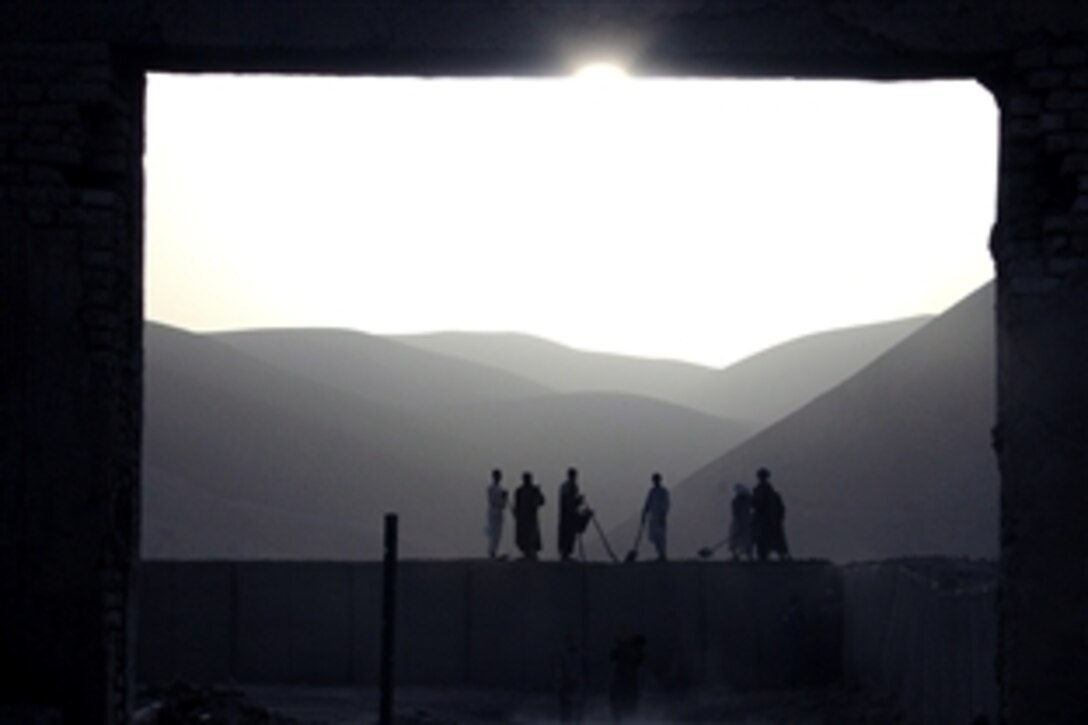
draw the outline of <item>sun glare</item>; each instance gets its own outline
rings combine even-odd
[[[574,75],[577,79],[599,82],[612,82],[620,80],[627,79],[629,76],[626,70],[618,64],[603,62],[595,62],[583,66],[576,71]]]

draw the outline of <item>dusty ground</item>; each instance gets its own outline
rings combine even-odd
[[[888,706],[877,698],[835,689],[758,694],[704,693],[677,698],[645,695],[637,723],[731,723],[749,725],[888,725],[901,722]],[[501,722],[531,724],[556,723],[558,715],[553,696],[486,690],[453,690],[412,688],[398,691],[395,708],[397,722],[412,725],[439,725],[493,723]],[[378,699],[376,691],[320,688],[272,688],[248,687],[244,690],[251,701],[307,725],[370,725],[377,722]],[[584,723],[611,723],[607,698],[602,694],[589,697]]]

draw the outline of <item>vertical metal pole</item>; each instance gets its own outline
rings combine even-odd
[[[380,665],[380,694],[379,721],[380,725],[393,725],[393,706],[395,651],[396,599],[398,519],[397,514],[387,513],[384,520],[383,596]]]

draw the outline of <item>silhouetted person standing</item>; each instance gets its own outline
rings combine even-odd
[[[645,637],[639,633],[632,636],[620,636],[613,647],[610,656],[612,664],[612,679],[610,687],[610,703],[614,722],[623,722],[637,715],[640,692],[639,671],[644,661]]]
[[[752,559],[752,495],[746,485],[737,483],[734,488],[735,494],[731,503],[731,510],[732,518],[729,531],[729,546],[733,559],[744,558]]]
[[[646,497],[641,517],[642,525],[646,527],[649,539],[656,549],[659,562],[667,559],[667,517],[670,506],[670,496],[668,491],[662,484],[662,475],[655,472],[652,476],[652,486]]]
[[[546,503],[540,488],[533,484],[533,476],[529,471],[522,474],[522,484],[515,491],[513,509],[515,520],[515,534],[516,544],[525,559],[532,560],[536,559],[541,548],[541,538],[539,525],[538,510]]]
[[[761,467],[757,472],[758,483],[752,493],[752,516],[753,532],[757,553],[760,560],[766,560],[771,553],[777,553],[780,559],[789,558],[789,553],[784,531],[785,506],[781,497],[770,483],[770,470]]]
[[[487,490],[487,515],[486,532],[488,540],[488,554],[493,560],[497,555],[501,540],[504,522],[504,518],[508,502],[508,492],[501,486],[502,472],[495,468],[492,472],[492,481]]]
[[[561,485],[559,491],[558,546],[561,561],[570,561],[577,537],[583,532],[588,524],[592,513],[584,506],[584,496],[580,493],[577,481],[578,473],[576,468],[569,468],[567,472],[567,478]]]

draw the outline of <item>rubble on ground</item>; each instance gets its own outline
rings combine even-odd
[[[135,722],[139,725],[270,725],[298,725],[297,721],[271,712],[248,701],[243,692],[227,688],[177,683],[166,686],[150,688],[144,692],[136,711]]]

